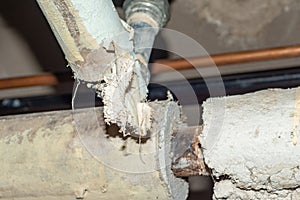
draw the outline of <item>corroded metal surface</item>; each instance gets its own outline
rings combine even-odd
[[[204,159],[202,154],[201,145],[198,137],[202,131],[202,126],[196,126],[194,127],[181,127],[175,134],[172,142],[173,148],[173,155],[172,170],[177,176],[184,177],[196,175],[208,175],[210,174],[209,170],[205,164]]]

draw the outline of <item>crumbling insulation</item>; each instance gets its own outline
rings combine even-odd
[[[300,175],[300,167],[299,163],[300,153],[300,147],[297,137],[299,133],[299,114],[300,88],[295,88],[291,89],[271,89],[243,95],[225,97],[221,98],[210,98],[203,105],[204,111],[203,115],[204,123],[203,134],[200,138],[203,148],[204,158],[206,163],[212,170],[212,174],[215,180],[214,195],[214,199],[299,199]]]

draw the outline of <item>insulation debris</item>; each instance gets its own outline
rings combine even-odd
[[[142,68],[147,68],[139,62],[132,51],[125,50],[112,40],[107,46],[102,46],[109,52],[114,52],[114,59],[107,67],[103,74],[103,80],[93,84],[92,87],[96,89],[98,94],[102,97],[104,105],[104,110],[105,122],[109,124],[112,123],[116,124],[120,127],[120,131],[125,135],[133,134],[145,136],[151,127],[151,110],[146,101],[148,91],[147,87],[149,80],[149,74],[148,69],[140,69]],[[132,46],[132,42],[128,43]]]

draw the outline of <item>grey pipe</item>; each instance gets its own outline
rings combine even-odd
[[[144,16],[148,16],[151,19],[157,23],[157,28],[161,28],[162,27],[166,24],[169,19],[170,15],[169,8],[169,4],[167,0],[126,0],[123,5],[123,8],[125,12],[125,17],[127,21],[130,25],[133,22],[137,22],[137,20],[133,17],[137,14],[144,14]],[[140,18],[141,21],[146,22],[145,19]]]
[[[155,37],[161,27],[162,28],[166,23],[169,19],[170,15],[169,8],[169,4],[167,0],[126,0],[123,5],[123,9],[125,13],[125,17],[128,24],[135,29],[134,40],[135,52],[137,56],[141,55],[140,59],[143,64],[147,65],[151,53],[151,49],[146,47],[152,47],[155,39]]]

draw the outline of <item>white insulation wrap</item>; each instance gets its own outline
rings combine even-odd
[[[83,109],[75,112],[67,111],[60,111],[5,117],[0,117],[0,160],[2,161],[0,171],[0,198],[6,200],[12,199],[31,200],[43,199],[48,200],[72,200],[76,199],[93,200],[110,200],[116,199],[125,200],[129,199],[135,200],[145,199],[150,200],[156,199],[163,200],[181,200],[186,199],[188,191],[188,184],[183,180],[174,176],[171,170],[171,160],[170,156],[171,146],[171,132],[177,127],[180,114],[180,110],[175,102],[152,102],[150,106],[159,111],[155,116],[159,120],[152,124],[153,137],[146,142],[141,144],[131,138],[124,139],[117,133],[117,129],[107,129],[102,117],[102,108],[92,109]]]
[[[300,144],[297,138],[299,134],[300,104],[300,88],[293,89],[271,89],[243,95],[233,96],[222,98],[213,98],[209,99],[203,104],[204,112],[203,118],[204,122],[203,134],[200,138],[203,146],[205,162],[211,168],[216,180],[214,191],[214,199],[300,199],[300,156]]]
[[[119,18],[118,14],[111,0],[37,0],[65,54],[67,60],[74,73],[74,78],[90,83],[87,85],[98,91],[99,95],[103,98],[104,108],[104,114],[107,123],[116,123],[120,128],[124,135],[135,134],[145,136],[150,127],[150,109],[148,105],[144,103],[147,97],[148,92],[147,87],[149,79],[149,75],[147,67],[141,64],[136,58],[133,42],[134,30]]]

